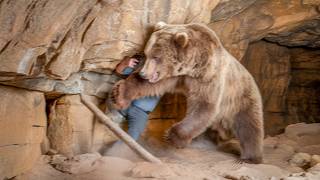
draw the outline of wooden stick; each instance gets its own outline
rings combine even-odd
[[[95,105],[85,96],[87,95],[80,94],[81,98],[84,104],[100,119],[102,123],[106,125],[109,129],[123,141],[135,152],[143,158],[148,161],[155,163],[161,163],[161,162],[158,158],[154,156],[146,150],[140,145],[130,136],[125,132],[115,123],[108,117]]]

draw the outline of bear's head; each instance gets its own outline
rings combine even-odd
[[[214,32],[204,25],[198,24],[176,25],[171,25],[160,22],[155,26],[154,31],[146,45],[144,52],[146,56],[146,60],[144,65],[140,72],[141,76],[150,81],[148,82],[154,83],[166,78],[178,76],[190,76],[196,78],[202,78],[207,72],[212,63],[213,56],[216,49],[218,40]]]

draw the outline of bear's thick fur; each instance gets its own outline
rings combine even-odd
[[[208,129],[212,129],[218,132],[227,130],[231,130],[240,142],[241,148],[241,159],[246,162],[253,163],[262,163],[262,158],[263,138],[264,134],[263,125],[263,114],[261,96],[253,78],[249,73],[232,55],[227,52],[214,32],[206,26],[201,24],[171,25],[161,22],[156,25],[155,29],[146,45],[145,49],[146,61],[139,74],[132,74],[128,79],[119,81],[114,87],[112,93],[115,107],[121,109],[126,108],[132,100],[145,96],[162,95],[167,92],[177,92],[184,93],[187,98],[187,113],[185,118],[180,122],[174,125],[168,132],[168,140],[177,147],[185,147],[193,139]]]

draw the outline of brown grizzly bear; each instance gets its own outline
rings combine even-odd
[[[155,29],[146,45],[145,49],[146,61],[139,74],[132,74],[128,79],[119,81],[113,88],[112,96],[116,108],[122,109],[127,107],[132,100],[145,96],[162,95],[167,92],[180,92],[185,94],[187,98],[187,110],[186,117],[180,122],[176,124],[169,130],[168,139],[172,143],[177,147],[185,147],[191,140],[210,128],[217,130],[231,130],[240,142],[241,148],[241,159],[246,162],[253,163],[262,163],[262,158],[264,129],[263,128],[263,114],[261,96],[253,78],[249,73],[232,55],[227,52],[214,32],[206,26],[201,24],[169,25],[161,22],[156,25]]]

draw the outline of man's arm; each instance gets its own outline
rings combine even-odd
[[[115,74],[122,78],[125,78],[129,75],[136,69],[139,62],[139,60],[135,58],[129,57],[126,56],[116,67],[114,71]]]

